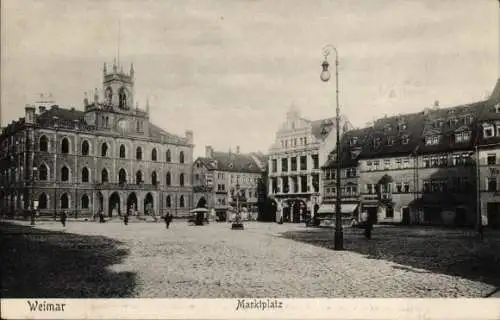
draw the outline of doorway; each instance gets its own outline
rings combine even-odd
[[[153,209],[154,208],[153,206],[154,202],[153,197],[151,193],[148,193],[145,198],[144,201],[144,214],[147,215],[152,215],[154,214]]]
[[[132,209],[132,213],[135,213],[137,209],[137,197],[135,193],[133,191],[128,197],[127,201],[127,205],[126,209],[129,214],[130,212],[131,208]]]
[[[455,221],[456,226],[462,227],[466,225],[466,212],[465,208],[456,208],[456,212]]]
[[[118,193],[116,192],[115,192],[110,196],[109,201],[108,216],[111,218],[114,214],[115,216],[120,215],[120,198]]]
[[[411,224],[410,223],[410,211],[408,207],[404,207],[402,210],[402,224],[407,225]]]
[[[496,202],[490,202],[488,203],[487,204],[487,208],[488,226],[489,226],[494,229],[500,229],[500,203]]]

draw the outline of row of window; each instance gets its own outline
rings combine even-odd
[[[271,187],[272,193],[281,193],[279,192],[288,193],[291,191],[290,186],[290,179],[291,181],[291,187],[293,187],[292,192],[310,192],[311,189],[309,185],[308,186],[307,176],[300,176],[300,180],[296,177],[281,177],[282,185],[282,191],[278,183],[278,179],[273,177],[271,179]],[[316,174],[311,175],[312,179],[312,188],[313,192],[319,192],[319,176],[320,175]]]
[[[288,160],[290,159],[290,171],[297,171],[300,163],[300,170],[307,170],[307,156],[303,155],[304,156],[298,156],[287,158],[281,158],[281,172],[289,172]],[[319,156],[316,154],[310,156],[313,163],[313,169],[319,169]],[[277,164],[278,164],[277,159],[271,159],[271,172],[278,172]]]
[[[281,140],[281,146],[282,148],[295,147],[298,145],[300,146],[304,146],[308,144],[308,142],[307,137],[301,137],[299,138],[295,138],[289,139],[291,140],[285,139]]]
[[[387,183],[389,184],[366,184],[365,187],[365,191],[369,194],[377,194],[377,192],[386,193],[396,192],[399,193],[409,193],[410,191],[410,184],[407,182],[398,182],[394,184],[395,189],[393,189],[393,184]]]
[[[46,165],[42,164],[38,170],[38,179],[41,181],[48,181],[48,169]],[[61,169],[61,181],[65,182],[69,182],[70,178],[70,171],[68,167],[64,166]],[[81,179],[82,183],[88,183],[90,180],[90,171],[88,168],[84,167],[81,172]],[[127,175],[125,169],[119,169],[118,180],[120,184],[127,183]],[[109,177],[107,168],[101,171],[101,182],[104,183],[109,182]],[[144,183],[142,171],[136,171],[135,183],[138,184]],[[151,184],[155,185],[159,184],[156,172],[151,173]],[[185,182],[185,178],[184,173],[180,173],[179,178],[179,185],[184,186]],[[166,185],[169,186],[171,185],[171,173],[167,171],[166,178]]]
[[[455,143],[466,143],[470,141],[471,139],[472,133],[469,131],[463,131],[465,132],[460,132],[453,135],[454,137],[454,141],[450,141],[450,142]],[[435,135],[433,136],[427,136],[425,139],[425,145],[435,145],[439,144],[441,140],[441,136]]]
[[[348,196],[353,196],[358,194],[358,187],[356,186],[347,186],[341,188],[341,195]],[[336,187],[326,187],[325,190],[325,194],[335,194],[336,192]]]
[[[344,178],[353,178],[358,176],[357,168],[349,168],[341,170],[341,177]],[[325,171],[324,169],[325,174],[324,176],[326,180],[335,179],[336,179],[336,169],[326,169]]]
[[[49,209],[50,207],[49,200],[47,194],[41,193],[38,198],[38,209]],[[70,209],[71,205],[70,200],[69,194],[65,193],[60,196],[60,209]],[[88,194],[83,194],[80,199],[80,209],[89,209],[90,201]],[[166,208],[172,208],[172,199],[170,195],[167,195],[166,200]],[[185,207],[185,200],[183,195],[179,195],[179,207],[181,208]]]
[[[49,142],[47,136],[41,136],[39,143],[39,151],[44,152],[48,152],[49,148],[47,147]],[[70,144],[68,138],[63,138],[61,141],[61,154],[70,154]],[[85,156],[90,155],[90,145],[88,141],[84,140],[81,145],[81,154]],[[109,148],[107,143],[103,142],[101,145],[101,157],[109,157]],[[125,159],[127,156],[126,148],[124,144],[121,144],[119,150],[119,158]],[[137,146],[135,160],[143,160],[143,154],[142,147],[138,147]],[[151,152],[151,161],[158,161],[158,153],[155,147]],[[165,156],[166,162],[172,162],[172,157],[170,149],[168,149]],[[180,151],[179,156],[179,162],[184,164],[185,160],[185,156],[183,151]]]
[[[370,160],[366,161],[366,170],[369,171],[381,170],[394,169],[403,169],[410,168],[410,160],[406,158],[400,158],[396,159],[384,159],[383,161],[379,160]]]
[[[449,179],[445,178],[428,180],[423,180],[423,187],[422,191],[425,193],[455,191],[460,192],[470,190],[472,186],[471,185],[469,179],[465,177],[452,177],[450,185]]]
[[[484,138],[489,138],[497,136],[498,138],[500,135],[500,124],[497,123],[496,125],[490,124],[484,124],[483,127],[483,134]],[[496,127],[496,132],[495,130]]]

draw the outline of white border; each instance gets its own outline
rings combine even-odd
[[[455,320],[465,319],[469,320],[480,319],[500,319],[500,299],[495,298],[481,299],[305,299],[245,298],[246,302],[256,302],[261,301],[261,308],[255,308],[237,309],[240,299],[1,299],[1,314],[3,319],[163,319],[308,319],[416,319],[438,319],[442,320],[451,319]],[[64,311],[30,311],[28,301],[42,303],[65,304]],[[267,308],[261,309],[265,303],[269,304]],[[282,308],[276,308],[281,303]],[[271,303],[275,308],[271,308]]]

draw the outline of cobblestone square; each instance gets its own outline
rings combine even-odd
[[[344,236],[346,251],[333,251],[333,229],[310,229],[303,225],[245,222],[245,230],[232,230],[228,223],[213,223],[203,226],[190,226],[184,221],[175,221],[167,231],[163,223],[132,223],[127,226],[117,222],[101,224],[89,222],[69,222],[64,230],[58,222],[38,222],[34,228],[24,222],[2,223],[2,241],[4,261],[2,265],[2,297],[123,297],[160,298],[309,297],[483,297],[494,291],[500,280],[499,254],[500,250],[498,235],[487,235],[485,242],[479,243],[467,232],[420,228],[382,227],[375,229],[374,238],[370,241],[363,239],[361,230],[347,229]]]

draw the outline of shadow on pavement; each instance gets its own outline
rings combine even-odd
[[[107,298],[131,297],[136,285],[136,274],[131,272],[113,272],[107,267],[121,262],[129,251],[118,247],[123,243],[100,236],[85,236],[62,232],[42,230],[29,227],[1,222],[0,227],[1,233],[0,237],[2,257],[1,268],[1,298]]]
[[[436,229],[432,228],[380,227],[375,227],[372,240],[368,240],[363,237],[363,231],[359,229],[345,228],[344,233],[344,250],[359,253],[370,259],[386,260],[396,263],[395,269],[418,273],[433,272],[462,277],[470,280],[477,281],[500,287],[500,232],[485,232],[485,241],[475,239],[473,231]],[[334,230],[321,228],[301,231],[290,231],[282,233],[282,237],[330,249],[334,248]]]

